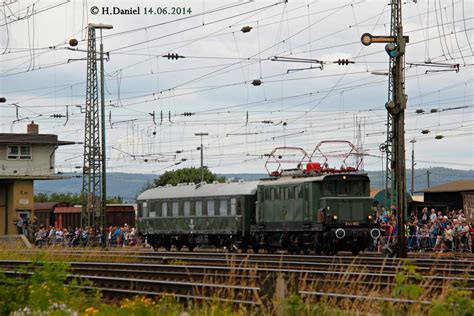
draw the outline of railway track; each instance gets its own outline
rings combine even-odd
[[[103,262],[68,262],[71,266],[71,278],[79,277],[88,279],[110,299],[115,299],[133,295],[155,296],[170,293],[181,299],[208,299],[213,298],[251,304],[257,302],[256,298],[273,296],[278,278],[283,278],[285,286],[304,296],[313,297],[329,296],[338,299],[367,300],[371,297],[390,297],[390,291],[395,285],[395,275],[404,269],[399,260],[373,257],[336,257],[306,256],[300,260],[304,256],[285,255],[198,253],[193,254],[172,252],[173,253],[138,253],[130,255],[148,258],[142,262],[137,263]],[[412,258],[410,264],[419,265],[417,270],[421,276],[420,284],[426,293],[426,297],[435,297],[450,285],[463,282],[462,288],[474,292],[473,264],[474,260],[464,259],[453,262],[445,258]],[[1,260],[0,269],[11,275],[17,275],[16,268],[32,262],[25,260]],[[108,255],[124,255],[124,252],[115,254],[111,251]],[[421,304],[428,302],[424,300]]]

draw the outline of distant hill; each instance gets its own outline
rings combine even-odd
[[[108,173],[107,182],[107,188],[108,196],[122,196],[126,202],[133,202],[138,194],[150,183],[159,176],[151,174],[125,173],[115,173]],[[419,191],[428,187],[427,178],[427,171],[430,172],[429,176],[430,186],[434,186],[443,183],[455,180],[470,179],[474,179],[474,170],[460,170],[438,167],[437,168],[423,169],[415,170],[415,191]],[[56,192],[61,193],[80,193],[82,186],[81,174],[63,174],[71,177],[70,179],[58,180],[43,180],[35,181],[35,193],[41,192],[48,193]],[[267,177],[267,174],[253,174],[238,173],[234,174],[221,174],[218,176],[224,176],[229,179],[239,180],[240,179],[249,181],[256,180]],[[382,188],[382,182],[385,178],[384,174],[380,171],[369,171],[368,173],[371,180],[371,188]],[[407,190],[411,191],[411,170],[407,170]]]

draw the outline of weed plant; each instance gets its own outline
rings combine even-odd
[[[374,277],[368,281],[363,275],[370,272],[368,268],[355,262],[348,268],[341,265],[337,258],[327,268],[332,272],[323,277],[314,278],[313,274],[301,272],[288,275],[269,271],[264,278],[257,270],[257,266],[246,260],[234,260],[234,256],[228,255],[227,260],[229,269],[226,273],[226,278],[219,277],[219,272],[208,272],[202,282],[229,285],[230,286],[211,292],[205,287],[195,287],[190,295],[212,297],[210,300],[181,300],[172,294],[166,294],[156,297],[146,297],[138,296],[124,299],[119,302],[104,301],[101,293],[93,288],[89,281],[70,277],[70,266],[66,263],[58,261],[47,261],[44,254],[13,273],[4,271],[0,276],[0,315],[107,315],[114,316],[145,315],[184,316],[199,315],[220,316],[273,315],[277,316],[324,315],[419,315],[442,316],[446,315],[465,316],[474,315],[474,301],[471,292],[463,289],[470,285],[464,281],[453,283],[435,283],[434,279],[422,277],[431,272],[421,274],[415,266],[403,261],[395,268],[396,274],[393,283],[389,283],[378,273],[374,273]],[[332,295],[314,295],[316,292],[358,296],[345,298]],[[237,289],[237,285],[252,287],[256,290],[242,291]],[[387,263],[380,267],[380,272],[394,268]],[[255,302],[252,304],[234,304],[232,300]]]

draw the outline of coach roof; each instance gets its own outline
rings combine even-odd
[[[247,182],[217,183],[207,184],[200,184],[196,185],[192,184],[185,184],[174,186],[168,186],[153,188],[145,191],[138,196],[138,200],[168,199],[181,198],[213,197],[240,195],[255,195],[259,181],[249,181]]]

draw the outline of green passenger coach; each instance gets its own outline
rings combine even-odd
[[[210,245],[218,247],[226,247],[232,249],[242,248],[242,243],[247,243],[249,239],[251,215],[255,206],[257,181],[249,182],[221,183],[180,184],[176,186],[167,186],[149,189],[138,196],[138,225],[140,231],[145,233],[148,243],[154,248],[164,247],[169,250],[173,244],[179,249],[186,245],[191,251],[198,245]]]

